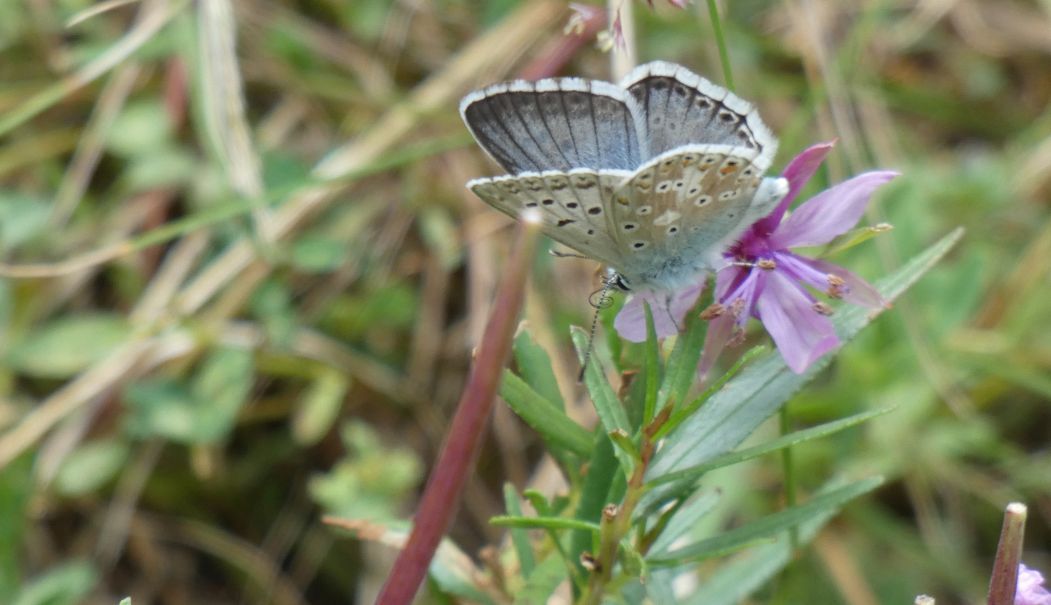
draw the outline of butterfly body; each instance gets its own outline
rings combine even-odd
[[[631,289],[671,291],[695,282],[698,274],[719,265],[720,252],[748,226],[771,211],[787,192],[785,179],[763,178],[776,150],[776,141],[749,103],[677,65],[657,62],[638,67],[621,85],[570,78],[500,84],[469,94],[461,103],[461,115],[479,143],[510,175],[472,180],[467,186],[489,204],[515,218],[530,209],[540,215],[547,236],[613,268]]]

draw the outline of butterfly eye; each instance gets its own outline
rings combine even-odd
[[[644,249],[647,245],[647,243],[642,241],[636,241],[632,243],[632,247],[637,250]]]
[[[602,213],[602,208],[598,206],[593,206],[595,207],[591,207],[586,211],[590,214],[593,215],[597,215]]]
[[[646,215],[652,213],[652,206],[645,205],[640,207],[636,210],[636,214],[641,215]]]
[[[719,199],[722,201],[726,201],[735,197],[740,193],[736,190],[731,190],[729,191],[725,191],[719,194]]]
[[[554,204],[555,202],[554,200],[550,198],[546,198],[541,201],[542,204],[546,206],[550,206]]]
[[[670,189],[672,184],[671,181],[664,181],[659,184],[656,188],[657,193],[662,193],[666,192]]]
[[[629,232],[635,230],[637,227],[637,225],[633,223],[624,223],[622,227],[624,231]]]
[[[566,205],[567,208],[571,209],[575,209],[580,205],[576,202],[568,202]]]
[[[706,194],[700,196],[695,202],[695,206],[702,207],[712,202],[712,196]]]
[[[676,234],[679,230],[679,228],[675,226],[670,226],[666,231],[667,235],[672,235]]]

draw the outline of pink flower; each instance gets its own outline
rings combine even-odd
[[[861,217],[875,189],[898,175],[887,170],[864,173],[820,193],[800,206],[786,219],[786,211],[830,151],[833,143],[822,143],[808,148],[790,162],[783,175],[789,182],[789,192],[773,212],[750,227],[723,255],[729,264],[716,275],[715,303],[701,315],[710,322],[699,370],[705,373],[728,343],[741,340],[748,317],[761,319],[789,368],[800,374],[824,354],[838,346],[839,340],[828,317],[832,308],[813,297],[808,287],[821,291],[830,297],[865,306],[878,307],[885,303],[873,287],[856,275],[834,264],[796,254],[790,248],[825,244],[852,228]],[[647,300],[653,310],[658,337],[674,334],[684,314],[703,288],[703,278],[700,283],[672,294],[664,300],[657,294],[647,293],[636,295],[616,318],[615,327],[622,336],[633,341],[645,339],[645,325],[642,301]]]
[[[1044,580],[1042,574],[1038,571],[1029,568],[1020,563],[1019,568],[1017,587],[1014,603],[1016,605],[1051,605],[1051,593],[1043,586]]]

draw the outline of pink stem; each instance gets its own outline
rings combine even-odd
[[[535,247],[537,228],[526,223],[520,223],[518,241],[498,290],[498,294],[475,359],[475,363],[437,463],[429,478],[418,508],[413,528],[404,549],[400,552],[377,600],[376,605],[409,605],[424,578],[430,563],[457,510],[461,492],[477,456],[517,325],[517,320],[524,296],[524,290]]]
[[[1013,605],[1017,588],[1019,567],[1023,547],[1025,523],[1027,515],[1027,507],[1020,503],[1011,503],[1006,506],[1002,529],[989,586],[987,605]]]

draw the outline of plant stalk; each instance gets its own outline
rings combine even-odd
[[[438,460],[424,490],[408,541],[398,556],[377,600],[377,605],[407,605],[411,602],[426,574],[431,561],[457,510],[461,493],[475,462],[493,405],[503,368],[508,358],[524,295],[525,286],[537,238],[538,224],[519,222],[518,241],[503,278],[467,383]]]

